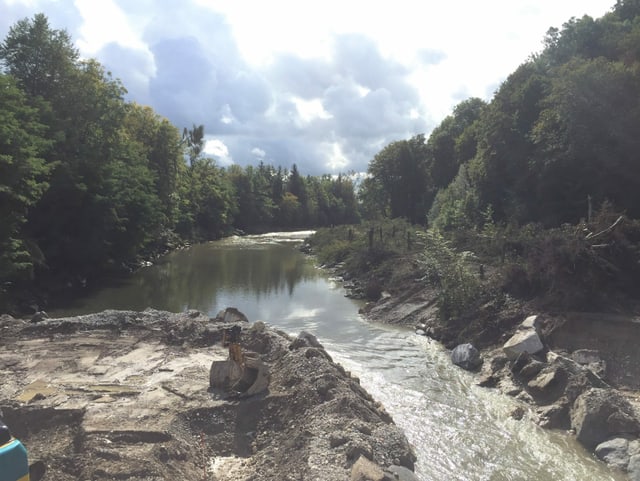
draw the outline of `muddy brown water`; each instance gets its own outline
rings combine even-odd
[[[312,259],[295,249],[307,232],[230,238],[196,246],[170,254],[153,266],[142,269],[120,285],[103,289],[70,305],[50,312],[51,316],[59,317],[113,309],[143,310],[148,307],[178,312],[193,308],[212,315],[228,306],[238,307],[251,320],[260,320],[295,335],[303,329],[314,333],[336,360],[361,379],[362,385],[377,399],[382,402],[414,446],[418,459],[416,472],[423,481],[572,481],[598,480],[619,481],[627,478],[609,470],[565,433],[542,430],[526,417],[518,422],[508,415],[517,406],[513,400],[495,391],[475,386],[472,375],[453,366],[446,351],[439,344],[415,335],[411,330],[365,322],[358,313],[360,303],[346,298],[340,283],[315,266]]]

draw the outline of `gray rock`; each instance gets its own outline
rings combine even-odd
[[[636,434],[640,432],[640,423],[636,417],[630,404],[623,396],[616,391],[609,389],[591,388],[580,395],[576,400],[571,410],[571,426],[576,432],[577,439],[588,448],[592,449],[599,444],[616,435],[625,434]]]
[[[483,363],[479,352],[472,344],[467,343],[456,346],[451,353],[451,359],[454,364],[466,370],[475,370]]]
[[[545,363],[538,361],[534,359],[530,359],[528,363],[521,368],[518,374],[522,379],[528,380],[533,378],[539,374],[541,370],[545,367]]]
[[[258,320],[256,321],[255,321],[251,327],[251,331],[252,330],[257,333],[261,333],[265,331],[266,329],[266,324],[262,321]]]
[[[490,373],[485,373],[480,376],[477,382],[477,386],[484,387],[495,388],[498,384],[500,379],[499,377]]]
[[[323,347],[314,335],[306,331],[301,331],[298,336],[291,344],[289,347],[290,350],[294,350],[303,347],[313,347],[322,349]]]
[[[426,336],[426,331],[421,329],[416,329],[415,332],[415,334],[422,336]]]
[[[624,438],[614,438],[599,444],[595,449],[595,453],[597,457],[605,462],[610,466],[622,470],[626,470],[630,460],[628,449],[629,445],[629,441]]]
[[[533,316],[528,316],[521,324],[518,329],[525,330],[529,330],[534,329],[537,333],[540,325],[539,315],[531,315]]]
[[[351,472],[350,481],[384,481],[385,476],[382,468],[375,463],[371,461],[364,456],[360,456],[353,466]]]
[[[219,320],[221,320],[226,323],[244,322],[248,322],[247,317],[240,311],[236,308],[232,307],[228,307],[224,310],[219,312],[216,317]]]
[[[543,371],[535,378],[528,383],[528,387],[537,393],[541,394],[548,393],[552,389],[558,381],[560,374],[558,366],[553,368],[547,369]]]
[[[630,457],[629,463],[627,467],[627,471],[628,475],[630,481],[640,481],[640,454],[637,454]]]
[[[41,322],[49,318],[48,314],[44,311],[37,311],[32,317],[30,321],[30,322],[35,323]]]
[[[556,404],[551,405],[538,408],[537,411],[539,418],[538,424],[542,427],[548,429],[561,429],[565,430],[569,428],[570,424],[567,406]]]
[[[547,359],[548,363],[562,366],[569,374],[574,376],[579,375],[585,375],[589,382],[593,387],[602,388],[611,388],[603,379],[587,366],[579,364],[569,357],[565,357],[551,351],[547,353]]]
[[[544,347],[537,333],[532,329],[526,329],[517,331],[504,345],[503,350],[506,356],[511,360],[515,360],[522,353],[534,354],[544,349]]]
[[[384,481],[419,481],[419,480],[415,473],[407,468],[400,466],[392,465],[385,469],[385,475]]]
[[[582,349],[574,351],[571,355],[572,359],[579,364],[586,365],[593,363],[597,363],[601,361],[600,355],[599,355],[598,351],[594,350]]]

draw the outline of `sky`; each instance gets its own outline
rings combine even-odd
[[[532,54],[541,51],[545,32],[551,27],[559,27],[572,17],[600,17],[612,8],[616,0],[395,0],[391,1],[367,0],[87,0],[0,0],[0,38],[4,39],[14,22],[41,12],[47,15],[52,28],[68,30],[82,57],[96,59],[128,88],[127,100],[150,106],[180,129],[204,124],[206,136],[205,152],[222,165],[255,165],[259,162],[290,168],[295,162],[302,174],[363,172],[374,155],[391,142],[422,133],[428,135],[461,101],[476,96],[489,102],[502,81]]]

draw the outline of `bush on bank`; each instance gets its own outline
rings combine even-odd
[[[640,221],[633,220],[605,205],[591,220],[549,229],[533,224],[521,226],[487,223],[481,228],[446,232],[414,226],[401,219],[385,220],[318,230],[307,242],[323,266],[338,266],[350,276],[362,280],[365,285],[374,280],[385,290],[396,292],[413,287],[417,281],[427,287],[436,289],[440,320],[447,322],[468,317],[484,303],[501,300],[506,296],[522,302],[532,302],[542,308],[565,310],[624,309],[640,298]]]

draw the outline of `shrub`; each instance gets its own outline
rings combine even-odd
[[[458,252],[450,246],[450,242],[445,239],[438,230],[430,230],[420,236],[424,246],[424,252],[419,261],[426,281],[439,288],[438,300],[439,316],[444,321],[460,316],[468,311],[478,303],[482,291],[481,284],[472,265],[475,256],[469,251]]]

